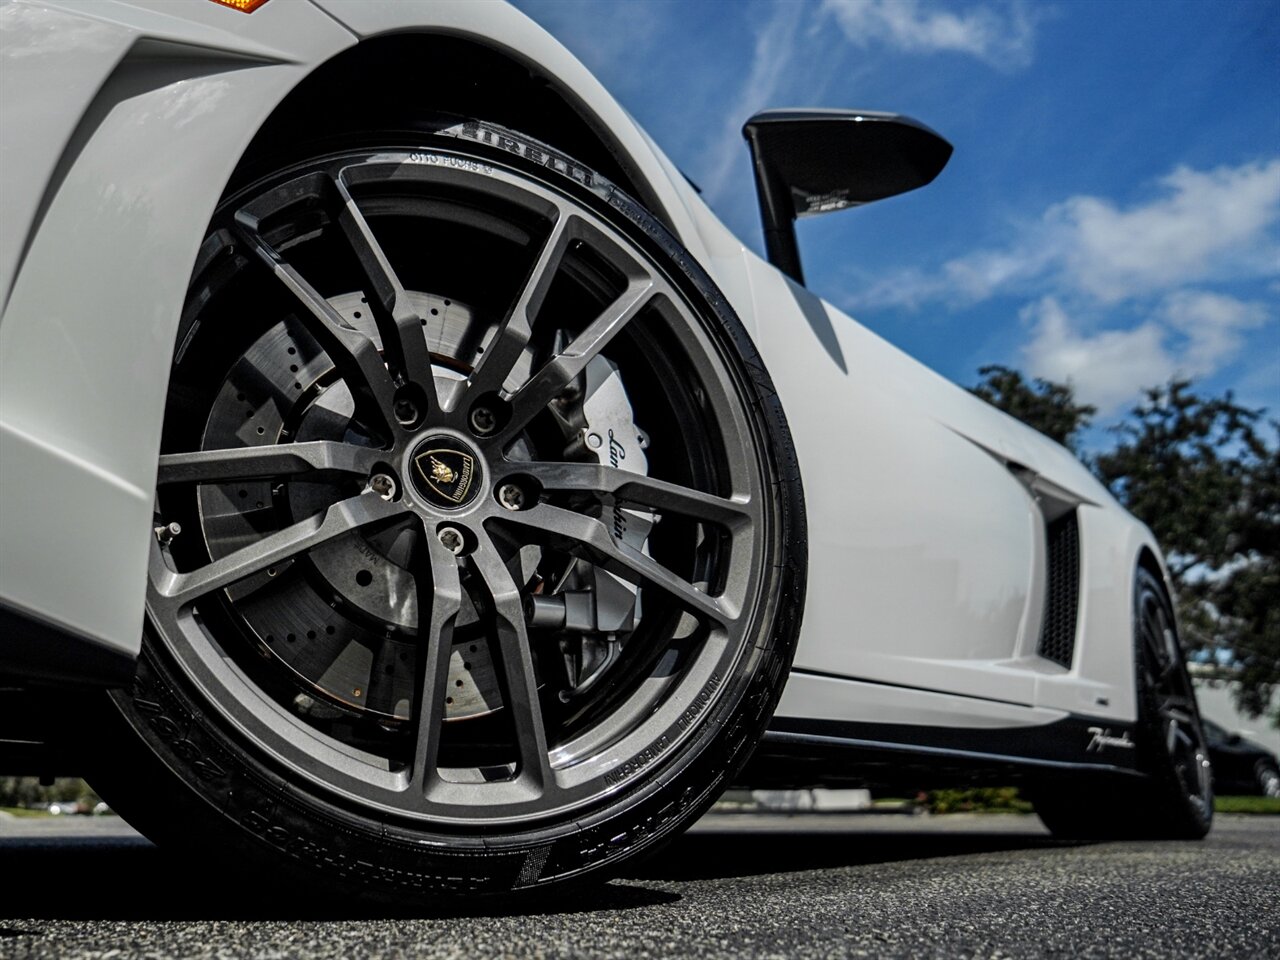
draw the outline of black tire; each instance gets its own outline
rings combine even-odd
[[[431,171],[471,171],[467,176],[501,176],[563,201],[584,218],[595,218],[625,241],[627,254],[652,272],[694,322],[688,341],[709,344],[708,356],[697,358],[731,387],[713,404],[732,405],[744,427],[740,439],[755,459],[741,469],[760,493],[740,564],[742,582],[756,585],[741,601],[741,627],[723,626],[725,654],[699,688],[676,687],[715,647],[708,639],[715,625],[684,628],[703,640],[679,640],[691,652],[684,661],[673,638],[665,661],[674,664],[670,690],[681,690],[680,714],[639,753],[620,755],[610,789],[563,801],[565,808],[471,822],[388,808],[327,780],[326,770],[298,769],[291,761],[289,733],[271,740],[249,707],[239,710],[210,681],[158,611],[155,573],[137,676],[130,690],[112,694],[93,730],[97,763],[90,777],[95,788],[132,824],[162,845],[198,851],[201,856],[235,864],[236,875],[281,878],[331,892],[422,904],[424,894],[455,895],[541,889],[560,882],[608,875],[624,861],[669,840],[706,811],[746,761],[773,713],[787,676],[798,633],[803,606],[807,541],[802,490],[796,457],[783,411],[762,361],[742,325],[712,281],[660,222],[611,184],[547,146],[509,130],[472,122],[426,134],[392,135],[375,151],[362,149],[374,136],[361,137],[360,151],[319,156],[259,180],[227,199],[215,220],[194,275],[178,349],[166,420],[165,450],[182,450],[183,418],[203,401],[200,384],[179,369],[202,336],[236,340],[234,325],[218,334],[202,311],[219,297],[211,276],[252,270],[240,248],[219,239],[218,229],[235,230],[233,215],[249,204],[342,163],[384,163],[391,156],[410,174],[426,178]],[[215,632],[234,604],[230,592],[220,587],[199,600],[199,627],[234,658],[238,675],[254,681],[263,667],[234,646],[233,631]],[[503,600],[497,594],[474,601],[481,625],[529,640],[530,630],[500,620]],[[646,600],[644,625],[652,622],[653,637],[668,620],[673,628],[691,615],[665,613],[663,596],[647,581],[640,573]],[[738,556],[738,540],[725,537],[722,547],[710,547],[699,537],[698,556],[688,561],[691,571]],[[201,514],[191,513],[168,556],[176,566],[184,537],[211,567],[210,546],[186,528],[189,520],[199,528]],[[520,783],[528,757],[520,730],[515,729],[511,782]],[[534,702],[529,709],[546,725],[545,750],[553,748],[538,680],[528,667]],[[420,517],[422,552],[431,554],[433,592],[439,559],[429,523]],[[256,688],[266,701],[284,681],[278,671]],[[519,557],[505,553],[509,575],[519,588]],[[631,659],[657,673],[659,651]],[[613,682],[617,701],[636,685],[626,679]],[[344,722],[354,730],[357,721],[344,719],[323,730],[331,739]],[[165,513],[165,489],[161,488],[159,523],[177,514]],[[643,346],[661,360],[656,334]],[[677,503],[660,522],[679,523]],[[500,688],[510,692],[515,674],[512,666]],[[361,735],[374,736],[375,726],[362,719]],[[427,701],[426,687],[415,688],[414,702]],[[305,229],[297,227],[298,245],[306,251]],[[409,740],[408,756],[417,758],[418,742]],[[676,593],[673,609],[690,600]],[[170,500],[180,512],[183,502],[175,493]],[[707,471],[718,469],[709,452]],[[238,635],[251,632],[237,620]],[[340,229],[327,221],[319,231]],[[435,641],[453,634],[433,633]],[[413,478],[403,473],[402,488]]]
[[[1266,797],[1280,798],[1280,770],[1272,761],[1260,759],[1255,766],[1255,776],[1259,793]]]
[[[1112,778],[1099,782],[1063,782],[1040,785],[1031,795],[1038,815],[1056,837],[1077,840],[1141,839],[1197,840],[1206,836],[1212,824],[1213,802],[1208,749],[1169,598],[1160,580],[1143,567],[1136,573],[1134,622],[1136,691],[1139,715],[1134,734],[1137,767],[1141,780]]]

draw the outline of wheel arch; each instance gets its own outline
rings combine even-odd
[[[1,600],[130,657],[139,650],[151,506],[169,364],[192,265],[216,202],[261,142],[288,133],[276,120],[307,91],[312,74],[348,83],[373,52],[399,45],[395,68],[411,78],[417,59],[445,39],[499,72],[498,80],[475,81],[478,108],[498,104],[501,76],[520,76],[517,104],[550,104],[541,136],[568,152],[583,152],[665,221],[702,262],[707,258],[683,194],[655,147],[585,67],[523,13],[505,5],[368,0],[265,5],[250,18],[200,0],[164,0],[164,4],[103,3],[93,33],[76,33],[68,55],[83,61],[91,75],[75,105],[36,98],[70,119],[67,139],[47,138],[49,149],[6,177],[13,194],[40,197],[23,222],[10,224],[23,238],[0,321],[0,482]],[[55,85],[60,62],[43,56],[6,59],[5,85],[37,90]],[[387,104],[399,108],[417,96],[432,111],[467,106],[460,98],[430,99],[433,75],[423,67],[421,82],[404,82]],[[457,94],[476,72],[450,79]]]
[[[319,141],[343,142],[372,130],[411,130],[443,115],[482,119],[520,131],[567,154],[620,186],[675,232],[667,207],[633,156],[604,121],[556,76],[520,51],[480,37],[435,29],[399,29],[371,36],[334,54],[301,80],[273,109],[242,154],[227,189],[233,190],[260,172],[298,159]],[[429,65],[431,82],[420,83],[424,65]]]
[[[1174,606],[1176,616],[1176,595],[1172,585],[1171,577],[1159,552],[1149,544],[1143,544],[1139,550],[1135,567],[1135,577],[1138,570],[1145,570],[1158,580],[1163,586],[1172,606]]]
[[[1163,554],[1156,545],[1149,531],[1145,531],[1149,541],[1140,546],[1134,571],[1135,583],[1139,571],[1145,571],[1155,578],[1163,589],[1172,616],[1173,626],[1180,643],[1185,644],[1183,634],[1177,593],[1172,576],[1169,571]]]

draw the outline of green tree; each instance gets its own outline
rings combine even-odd
[[[0,777],[0,806],[21,807],[42,806],[55,801],[76,801],[86,803],[90,808],[100,799],[82,778],[57,778],[49,786],[42,786],[36,777]]]
[[[1076,403],[1072,388],[1068,385],[1059,384],[1040,378],[1028,381],[1016,370],[1000,365],[986,365],[978,371],[983,380],[971,390],[976,395],[1073,450],[1078,433],[1088,425],[1096,411],[1094,406]]]
[[[1209,651],[1215,659],[1228,659],[1236,676],[1238,706],[1255,717],[1267,707],[1280,680],[1280,425],[1263,420],[1261,412],[1237,405],[1231,393],[1207,398],[1194,394],[1188,381],[1174,380],[1164,387],[1148,389],[1127,420],[1116,426],[1117,444],[1094,459],[1094,470],[1123,504],[1150,527],[1164,549],[1176,585],[1185,640],[1191,648]],[[1271,718],[1280,725],[1280,711]]]

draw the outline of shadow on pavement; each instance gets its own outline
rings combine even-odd
[[[256,883],[255,878],[158,849],[139,837],[0,838],[0,861],[9,880],[2,904],[8,918],[95,920],[193,920],[197,919],[350,920],[401,917],[447,917],[570,914],[597,911],[618,911],[676,903],[683,898],[679,893],[651,888],[627,881],[698,881],[808,870],[821,870],[914,859],[1061,846],[1045,836],[986,833],[808,831],[799,824],[768,830],[706,830],[684,835],[654,855],[625,869],[620,878],[610,883],[549,892],[544,898],[490,899],[429,903],[410,911],[373,902],[358,902]],[[22,935],[22,922],[0,921],[0,940]]]
[[[680,895],[619,881],[575,889],[569,897],[561,890],[519,899],[478,898],[432,903],[426,893],[422,907],[411,909],[334,897],[311,890],[295,890],[238,873],[220,864],[200,863],[190,855],[169,854],[140,838],[72,838],[0,839],[0,864],[8,881],[0,908],[7,919],[0,919],[0,942],[29,933],[16,918],[46,920],[362,920],[399,917],[438,918],[568,914],[596,911],[619,911],[680,901]]]
[[[1044,835],[997,832],[907,832],[806,831],[803,827],[793,826],[764,831],[704,831],[686,835],[623,873],[629,879],[696,881],[844,867],[1003,851],[1053,848],[1068,845]]]

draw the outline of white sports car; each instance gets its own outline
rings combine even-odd
[[[330,887],[388,897],[533,888],[612,869],[691,824],[728,786],[1022,784],[1059,835],[1202,837],[1211,823],[1209,764],[1157,544],[1070,453],[915,362],[803,288],[793,220],[922,187],[944,167],[951,147],[924,125],[885,113],[769,110],[747,122],[770,263],[752,254],[582,65],[533,22],[507,5],[418,0],[12,0],[0,4],[0,303],[0,768],[79,773],[146,835]]]

